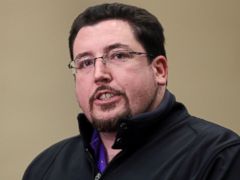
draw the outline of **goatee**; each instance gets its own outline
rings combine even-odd
[[[91,97],[89,102],[90,104],[90,111],[92,122],[93,127],[97,129],[100,132],[116,132],[118,124],[119,121],[123,118],[132,116],[132,114],[130,108],[129,101],[125,93],[121,91],[111,88],[113,87],[105,86],[101,86],[97,88],[94,93]],[[95,116],[97,115],[94,114],[93,103],[95,99],[95,94],[101,90],[110,90],[112,94],[119,96],[123,96],[122,97],[125,103],[124,106],[124,111],[120,113],[115,115],[115,117],[107,119],[107,118],[102,119]],[[104,112],[109,112],[117,108],[117,104],[115,103],[108,103],[110,104],[100,106],[101,111]]]

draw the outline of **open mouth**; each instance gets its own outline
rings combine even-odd
[[[124,97],[124,93],[118,90],[116,90],[110,87],[106,86],[102,86],[98,88],[97,88],[94,94],[90,99],[90,103],[92,107],[94,104],[98,106],[107,106],[115,104],[118,102],[120,102],[122,98],[123,95]]]
[[[101,91],[97,92],[94,99],[97,100],[102,100],[102,101],[111,99],[112,98],[119,95],[118,93],[113,91],[105,90],[106,91]]]
[[[115,95],[112,93],[106,92],[108,93],[102,93],[98,95],[100,96],[97,96],[97,99],[102,100],[107,100],[113,97]]]

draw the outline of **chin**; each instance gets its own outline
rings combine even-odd
[[[126,108],[123,110],[118,110],[116,109],[108,111],[93,112],[91,116],[92,118],[93,119],[103,121],[115,121],[117,120],[131,115],[131,113],[130,109]]]
[[[93,127],[97,129],[100,132],[115,132],[117,128],[117,123],[118,125],[119,118],[113,115],[109,116],[111,115],[107,115],[103,116],[92,116],[92,123]]]
[[[106,112],[101,112],[103,113],[99,112],[101,113],[93,114],[92,117],[97,120],[98,119],[102,121],[111,121],[112,119],[116,119],[117,117],[117,119],[121,118],[122,115],[120,115],[125,113],[119,113],[121,114],[117,113],[109,112],[110,113]]]

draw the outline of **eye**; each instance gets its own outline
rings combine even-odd
[[[130,52],[126,51],[114,51],[116,52],[111,52],[109,56],[110,60],[124,61],[129,59],[133,57],[132,56]]]
[[[94,59],[89,59],[91,58],[88,59],[80,60],[76,62],[76,65],[77,69],[84,69],[92,66],[93,64],[94,66]]]

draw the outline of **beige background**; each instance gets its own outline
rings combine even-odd
[[[84,9],[88,6],[98,3],[111,1],[49,0],[0,0],[0,21],[1,25],[0,32],[0,90],[0,180],[15,180],[20,179],[26,167],[37,154],[50,145],[64,138],[78,134],[76,116],[79,111],[74,97],[74,85],[71,73],[66,67],[69,60],[67,41],[70,26],[74,18]],[[240,46],[240,0],[184,0],[180,1],[158,0],[151,0],[145,1],[139,0],[131,1],[121,1],[144,7],[157,16],[165,27],[166,43],[170,68],[169,89],[174,92],[178,100],[184,102],[192,114],[202,117],[232,129],[240,134],[239,95],[240,85],[239,81],[240,73],[240,62],[239,58]]]

